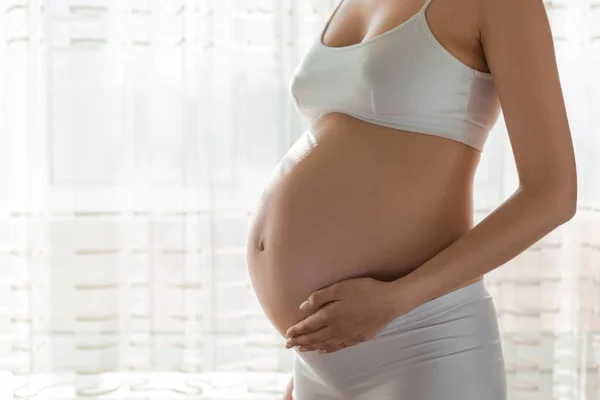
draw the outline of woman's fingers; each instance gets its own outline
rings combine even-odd
[[[325,342],[331,338],[331,333],[327,326],[318,329],[314,332],[298,336],[291,338],[286,341],[286,348],[291,348],[295,346],[299,346],[307,348],[314,349],[317,344]]]
[[[341,350],[345,348],[351,347],[357,344],[361,343],[361,342],[351,339],[339,343],[339,341],[331,341],[323,344],[322,348],[318,352],[325,353],[333,353],[333,352]]]
[[[314,332],[323,327],[327,325],[326,323],[328,320],[331,306],[327,306],[318,310],[301,321],[289,328],[286,333],[286,338],[293,338],[297,336],[304,335]]]

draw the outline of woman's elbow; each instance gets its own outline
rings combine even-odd
[[[564,219],[565,219],[563,223],[568,221],[572,219],[575,215],[577,211],[577,194],[575,190],[575,193],[571,194],[568,199],[567,201],[567,205],[565,207],[565,214]]]
[[[551,183],[546,183],[536,182],[536,184],[521,184],[520,188],[523,192],[528,194],[533,201],[534,206],[544,213],[546,222],[552,229],[567,222],[573,218],[577,210],[577,181],[563,180],[559,183],[555,180]]]
[[[578,196],[577,179],[573,178],[559,186],[559,188],[555,190],[555,195],[557,198],[557,216],[560,224],[566,223],[574,217],[577,211],[577,198]]]

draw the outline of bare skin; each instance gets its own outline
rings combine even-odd
[[[293,378],[290,378],[290,379],[284,391],[284,394],[282,400],[293,400],[293,387],[294,383]]]
[[[472,227],[471,193],[473,174],[480,155],[477,151],[457,142],[428,135],[409,133],[374,126],[342,114],[331,114],[324,117],[314,131],[317,147],[303,149],[300,157],[281,163],[272,175],[250,231],[248,249],[250,275],[257,295],[267,315],[281,333],[305,316],[298,306],[311,292],[344,279],[369,276],[385,281],[392,281],[406,274],[447,246]]]
[[[320,119],[311,130],[319,145],[304,152],[292,162],[279,164],[266,187],[250,230],[248,242],[248,258],[251,277],[259,299],[263,300],[266,313],[281,333],[303,316],[298,307],[299,301],[315,290],[337,281],[353,277],[370,276],[386,280],[394,280],[405,274],[452,242],[472,227],[472,181],[480,156],[477,150],[452,140],[373,125],[340,113],[331,113]],[[422,0],[414,0],[405,4],[391,0],[344,0],[324,37],[325,45],[338,47],[356,43],[355,31],[369,31],[367,39],[378,35],[398,25],[415,13],[423,5]],[[454,0],[447,3],[432,4],[427,11],[427,18],[442,43],[468,65],[486,71],[485,61],[477,55],[480,51],[476,42],[467,43],[467,38],[473,39],[464,15],[465,24],[458,24],[443,13],[460,16],[454,5],[464,4],[466,0]],[[350,25],[364,27],[360,29],[350,29]]]
[[[523,49],[513,46],[519,38],[510,38],[511,32],[496,34],[510,18],[501,18],[519,7],[516,3],[507,11],[502,4],[486,0],[434,0],[426,12],[428,23],[439,42],[460,61],[474,69],[494,74],[521,180],[520,190],[500,213],[477,229],[472,229],[472,183],[481,153],[461,143],[434,136],[401,131],[369,124],[340,113],[326,115],[310,128],[318,145],[296,149],[277,167],[267,185],[249,232],[247,251],[248,266],[254,288],[266,314],[282,336],[293,325],[306,318],[308,313],[297,308],[312,293],[335,283],[353,278],[368,277],[387,282],[399,281],[419,268],[433,282],[433,273],[448,265],[444,278],[450,286],[461,280],[461,287],[480,278],[487,270],[474,268],[480,264],[496,266],[517,254],[550,229],[571,217],[575,194],[574,163],[567,121],[551,49],[548,44],[536,47],[540,53],[528,57],[532,43]],[[399,25],[419,10],[424,0],[344,0],[322,39],[329,47],[342,47],[370,39]],[[474,266],[470,271],[457,273],[460,254],[473,254],[469,260]],[[534,18],[542,38],[547,39],[543,18]],[[501,229],[509,244],[491,235]],[[497,243],[505,252],[497,251],[488,243]],[[540,87],[545,90],[543,102],[539,97]],[[539,8],[530,12],[539,17]],[[530,4],[539,0],[519,0]],[[429,298],[434,289],[424,291]],[[532,221],[525,221],[526,215],[532,215]],[[488,253],[474,252],[484,248]]]

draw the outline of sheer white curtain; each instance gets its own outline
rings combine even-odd
[[[271,169],[306,126],[292,106],[288,93],[288,78],[335,5],[335,0],[0,0],[0,26],[0,375],[5,378],[1,398],[80,398],[94,395],[100,398],[276,398],[291,368],[291,353],[262,314],[251,289],[246,271],[244,243],[250,215]],[[600,177],[600,2],[565,0],[546,4],[556,39],[557,56],[578,158],[580,190],[578,212],[574,219],[486,278],[497,305],[503,336],[511,399],[600,400]],[[500,119],[487,144],[476,179],[477,219],[483,218],[516,189],[516,173],[505,128]]]

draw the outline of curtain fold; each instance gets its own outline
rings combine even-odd
[[[1,0],[0,7],[0,374],[13,384],[1,398],[43,396],[117,398],[163,398],[224,398],[228,392],[248,398],[275,399],[291,370],[291,354],[263,314],[252,291],[246,269],[244,242],[252,213],[271,170],[307,126],[293,107],[288,91],[289,78],[337,2],[330,0]],[[562,83],[577,154],[580,198],[576,217],[485,278],[496,303],[506,358],[510,399],[600,400],[600,112],[600,2],[579,0],[546,2],[553,30]],[[516,190],[517,176],[505,125],[500,117],[485,148],[475,180],[476,220],[481,220]]]

